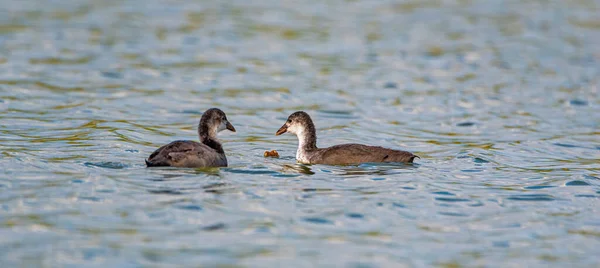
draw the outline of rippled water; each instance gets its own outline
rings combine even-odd
[[[600,237],[600,2],[587,0],[571,1],[265,1],[87,0],[45,1],[1,0],[0,9],[0,262],[4,266],[138,266],[174,264],[189,266],[348,266],[353,267],[404,266],[597,266]],[[296,137],[273,135],[289,113],[302,109],[314,116],[321,146],[353,142],[405,149],[422,156],[414,165],[307,166],[295,164]],[[222,107],[239,132],[220,135],[231,167],[219,169],[146,169],[143,161],[156,147],[176,139],[196,139],[195,127],[204,109]],[[263,158],[264,150],[278,149],[281,159]]]

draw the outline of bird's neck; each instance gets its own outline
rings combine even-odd
[[[215,150],[217,152],[223,154],[224,152],[222,145],[216,137],[216,129],[214,130],[209,129],[206,125],[205,125],[200,124],[198,128],[198,131],[200,142]]]
[[[317,140],[316,131],[311,121],[310,124],[309,124],[303,128],[297,133],[296,134],[298,138],[299,142],[298,149],[300,151],[306,151],[306,152],[315,150],[317,149],[317,145],[316,144]]]
[[[302,163],[310,163],[310,153],[317,150],[316,141],[316,134],[314,131],[310,131],[305,129],[297,133],[298,141],[299,139],[298,149],[296,155],[296,160]]]

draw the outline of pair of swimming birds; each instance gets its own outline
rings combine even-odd
[[[296,135],[299,141],[296,157],[298,162],[305,164],[348,165],[353,164],[387,162],[412,163],[417,156],[407,151],[394,150],[381,147],[356,144],[348,144],[338,145],[327,148],[317,148],[317,140],[315,127],[312,120],[308,114],[300,110],[290,115],[285,123],[276,133],[277,136],[288,132]],[[161,147],[152,153],[146,161],[147,167],[164,166],[196,168],[201,167],[226,167],[228,163],[222,146],[216,137],[218,132],[225,130],[236,131],[233,125],[229,122],[225,113],[217,108],[211,108],[202,115],[198,128],[200,142],[184,140],[180,141],[175,141]]]

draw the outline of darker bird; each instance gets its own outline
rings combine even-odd
[[[198,131],[200,143],[193,141],[186,140],[174,141],[159,148],[150,155],[146,162],[147,167],[165,166],[195,168],[200,167],[226,167],[228,163],[222,146],[216,137],[218,132],[227,129],[233,132],[237,131],[228,120],[224,112],[217,108],[213,108],[206,111],[201,118],[198,127]]]

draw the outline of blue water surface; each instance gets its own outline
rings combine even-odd
[[[0,0],[0,267],[155,267],[178,266],[267,267],[597,267],[600,263],[600,6],[596,0],[562,1],[440,1],[394,1],[340,0],[310,1],[66,0]],[[296,137],[273,135],[290,113],[301,109],[311,113],[318,130],[320,147],[343,143],[362,143],[412,151],[420,157],[414,165],[366,164],[355,166],[300,165],[295,163]],[[230,167],[205,169],[146,168],[143,161],[156,147],[177,139],[196,139],[196,126],[203,111],[211,107],[221,107],[239,132],[220,134]],[[265,150],[277,150],[281,158],[263,158]]]

